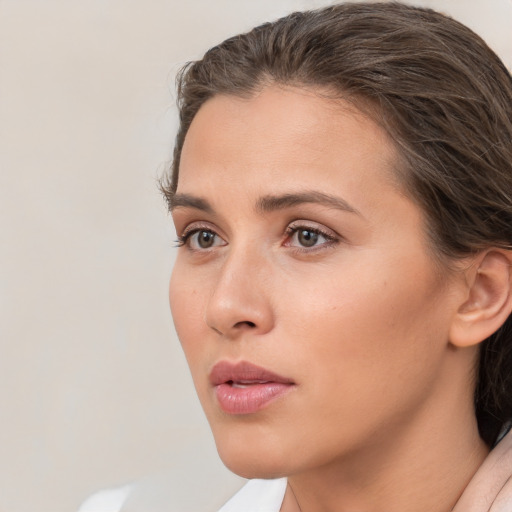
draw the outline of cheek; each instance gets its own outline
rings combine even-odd
[[[177,334],[186,356],[190,364],[193,358],[192,350],[199,344],[191,342],[195,339],[197,340],[201,329],[203,328],[201,303],[202,298],[194,282],[188,278],[186,271],[183,270],[179,264],[176,264],[172,274],[169,286],[169,301],[174,324]]]
[[[441,283],[430,273],[424,272],[422,279],[419,273],[397,272],[379,266],[379,272],[338,276],[331,276],[309,289],[307,294],[294,291],[288,294],[288,312],[293,311],[288,323],[288,328],[293,335],[296,352],[302,353],[301,366],[320,376],[315,382],[319,384],[329,379],[345,388],[349,386],[356,396],[367,390],[381,397],[385,388],[388,394],[393,386],[398,393],[405,381],[415,382],[422,375],[426,378],[435,371],[435,365],[442,353],[450,319],[442,306]]]
[[[317,298],[300,311],[295,300],[295,320],[288,325],[295,344],[288,352],[294,354],[294,366],[301,385],[301,397],[306,407],[302,414],[304,443],[308,443],[311,432],[322,432],[322,438],[316,438],[318,453],[323,456],[331,453],[333,440],[338,446],[355,447],[386,425],[391,426],[411,417],[428,398],[440,368],[442,355],[441,344],[432,343],[432,338],[438,336],[439,326],[429,325],[422,315],[424,304],[411,287],[398,289],[382,281],[370,280],[371,285],[342,290],[335,288],[324,294],[321,301]]]

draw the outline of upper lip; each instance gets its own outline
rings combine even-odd
[[[266,369],[248,362],[242,361],[234,363],[229,361],[219,361],[212,369],[210,373],[210,383],[215,386],[222,384],[231,382],[248,384],[253,383],[265,383],[269,382],[289,384],[294,384],[291,379],[284,377]]]

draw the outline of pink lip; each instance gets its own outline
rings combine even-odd
[[[244,361],[236,363],[221,361],[214,366],[210,374],[210,382],[215,388],[216,396],[221,409],[227,414],[250,414],[258,411],[277,398],[288,392],[295,385],[292,380],[260,367]]]

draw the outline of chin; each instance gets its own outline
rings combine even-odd
[[[244,478],[251,479],[270,479],[284,477],[291,473],[290,463],[292,458],[284,454],[281,446],[276,447],[273,443],[267,443],[263,435],[256,441],[251,437],[236,436],[227,434],[222,436],[218,436],[214,434],[215,440],[218,452],[221,459],[224,464],[230,471]]]
[[[225,466],[232,472],[243,478],[250,479],[272,479],[284,477],[290,474],[289,468],[287,468],[285,464],[281,464],[273,460],[262,460],[261,455],[257,456],[247,456],[244,454],[230,454],[227,457],[219,452],[220,457]]]

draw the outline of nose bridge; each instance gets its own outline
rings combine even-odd
[[[270,271],[270,266],[262,251],[249,242],[239,242],[229,246],[228,252],[219,271],[218,277],[207,305],[206,322],[214,330],[228,337],[232,337],[250,328],[255,333],[262,334],[271,329],[273,322],[273,316],[267,284]]]

